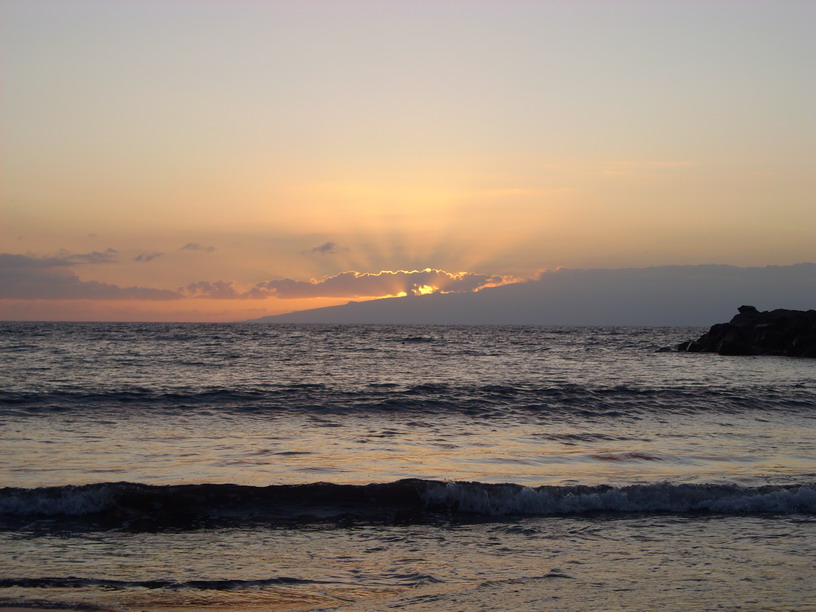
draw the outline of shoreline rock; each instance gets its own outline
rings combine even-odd
[[[681,343],[676,347],[679,352],[715,352],[721,355],[768,355],[816,358],[816,310],[801,311],[797,310],[778,309],[770,311],[758,311],[754,306],[744,305],[739,307],[739,313],[728,322],[713,325],[710,330],[698,339]]]

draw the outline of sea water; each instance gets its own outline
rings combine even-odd
[[[711,609],[816,609],[816,361],[774,357],[735,357],[679,353],[668,349],[701,333],[701,329],[196,324],[5,323],[0,325],[2,455],[0,473],[0,605],[119,610],[231,609],[236,610],[379,609],[458,610]]]

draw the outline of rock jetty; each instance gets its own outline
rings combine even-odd
[[[803,311],[780,309],[769,311],[759,311],[753,306],[744,305],[738,308],[739,313],[728,322],[713,325],[708,332],[696,340],[684,342],[677,346],[677,350],[683,352],[715,352],[721,355],[771,355],[816,358],[816,310]]]

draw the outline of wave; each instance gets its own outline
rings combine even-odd
[[[323,581],[285,577],[279,577],[250,580],[192,580],[188,581],[152,580],[131,581],[110,579],[69,577],[41,577],[37,578],[0,578],[0,588],[20,587],[25,588],[78,588],[97,587],[112,590],[121,590],[137,588],[150,589],[181,590],[232,590],[262,588],[268,586],[310,584],[323,584],[327,582]]]
[[[379,523],[422,522],[442,520],[478,520],[525,516],[649,513],[776,514],[816,514],[816,483],[748,487],[732,484],[688,484],[660,483],[623,486],[547,486],[531,487],[514,484],[496,484],[411,479],[382,484],[354,485],[319,483],[260,487],[230,484],[155,485],[122,482],[23,489],[9,487],[0,489],[0,524],[12,526],[46,518],[49,524],[56,521],[136,528],[162,526],[185,529],[228,524],[264,523],[268,524],[353,521]]]
[[[453,482],[427,489],[426,498],[430,504],[438,504],[464,512],[469,512],[492,516],[523,515],[543,516],[552,515],[568,515],[603,512],[610,513],[697,513],[702,512],[720,514],[772,513],[778,514],[816,513],[816,483],[776,486],[747,487],[731,484],[682,484],[662,483],[616,487],[608,485],[588,486],[557,486],[527,487],[516,485],[491,485]]]
[[[251,579],[169,580],[158,579],[146,580],[121,580],[105,578],[85,578],[69,576],[65,577],[0,578],[0,589],[16,587],[25,588],[46,588],[79,589],[93,587],[109,590],[126,590],[135,588],[153,590],[159,589],[172,591],[189,590],[206,590],[229,591],[248,589],[257,589],[272,586],[287,586],[337,584],[333,581],[299,578],[284,576],[278,576],[269,578]],[[414,587],[423,584],[444,582],[432,575],[415,572],[407,573],[390,573],[391,583]],[[4,601],[0,599],[0,607]]]
[[[542,387],[524,384],[510,385],[454,385],[428,382],[414,385],[382,384],[369,385],[363,388],[334,388],[321,383],[251,386],[236,388],[206,387],[179,387],[160,390],[138,387],[86,390],[58,389],[40,392],[0,390],[0,410],[27,413],[45,413],[80,410],[104,411],[117,410],[212,410],[247,412],[321,412],[344,413],[367,412],[445,412],[472,414],[492,414],[498,412],[515,412],[556,414],[561,412],[593,417],[614,417],[661,411],[687,413],[719,411],[730,412],[749,409],[811,410],[816,403],[816,396],[810,388],[769,389],[647,388],[619,385],[604,387],[587,387],[568,383]]]

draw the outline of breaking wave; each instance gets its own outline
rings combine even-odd
[[[444,519],[465,520],[522,516],[575,515],[594,513],[623,513],[816,514],[816,482],[779,486],[744,487],[732,484],[682,484],[664,483],[622,486],[549,486],[531,487],[513,484],[490,484],[475,482],[445,482],[413,479],[381,484],[355,485],[320,483],[258,487],[228,484],[152,485],[133,483],[103,483],[27,489],[17,488],[0,488],[0,524],[13,524],[40,519],[116,524],[133,528],[163,526],[185,529],[217,524],[339,522],[422,522]]]

